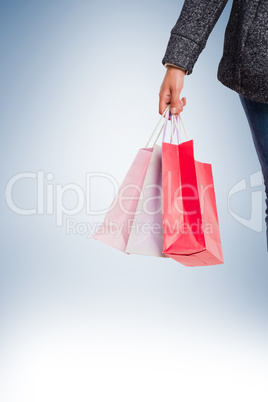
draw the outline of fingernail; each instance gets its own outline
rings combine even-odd
[[[172,108],[170,109],[172,110],[170,110],[172,114],[176,114],[176,108],[174,107]]]

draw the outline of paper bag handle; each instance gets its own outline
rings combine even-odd
[[[180,113],[176,119],[175,115],[171,115],[171,130],[170,143],[174,142],[173,141],[174,129],[176,129],[177,133],[177,141],[179,145],[182,141],[181,134],[182,130],[181,129],[180,124],[182,124],[186,140],[188,140],[188,136],[184,125]],[[166,119],[165,124],[163,138],[163,143],[165,139],[165,135],[168,119]],[[179,126],[178,123],[178,118],[179,120]],[[170,110],[169,113],[170,115]]]
[[[175,128],[177,132],[177,137],[178,143],[182,142],[180,134],[180,126],[179,128],[180,122],[182,125],[184,130],[185,136],[188,141],[188,137],[181,117],[179,113],[177,120],[179,117],[179,126],[175,116],[170,113],[170,105],[168,105],[164,112],[161,116],[148,141],[145,147],[146,148],[147,148],[154,135],[158,128],[161,122],[163,117],[164,117],[164,122],[153,144],[153,146],[155,145],[163,129],[164,129],[163,138],[163,142],[165,138],[166,129],[170,114],[171,116],[171,134],[170,143],[172,143],[172,139],[174,132]]]
[[[164,114],[169,114],[167,113],[170,107],[169,105],[168,105],[164,112],[161,116],[159,121],[158,122],[151,135],[145,147],[146,148],[147,148],[155,133],[158,127],[162,120],[162,118],[166,115]],[[153,145],[154,146],[160,135],[164,127],[165,123],[166,122],[164,122],[161,128]]]

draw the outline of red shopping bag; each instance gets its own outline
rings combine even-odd
[[[194,157],[194,148],[193,139],[177,144],[168,143],[163,141],[162,146],[162,175],[163,197],[163,224],[164,236],[163,253],[167,256],[187,266],[199,266],[219,264],[223,263],[223,259],[218,218],[211,164],[198,162]],[[177,124],[175,117],[171,119]]]

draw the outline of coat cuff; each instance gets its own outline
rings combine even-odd
[[[190,39],[176,34],[171,34],[169,40],[164,57],[162,60],[162,64],[164,65],[167,63],[173,64],[186,70],[188,75],[192,73],[194,65],[196,62],[200,54],[203,49],[203,47],[198,44]]]
[[[185,75],[188,75],[188,71],[186,70],[184,70],[186,69],[182,67],[168,62],[167,61],[164,65],[167,69],[167,66],[170,66],[168,65],[176,67],[185,71]]]

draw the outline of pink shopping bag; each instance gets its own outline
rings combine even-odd
[[[123,181],[105,217],[103,222],[99,227],[93,237],[95,239],[103,242],[124,252],[127,244],[132,223],[136,210],[149,162],[152,155],[153,148],[141,148],[138,152]]]

